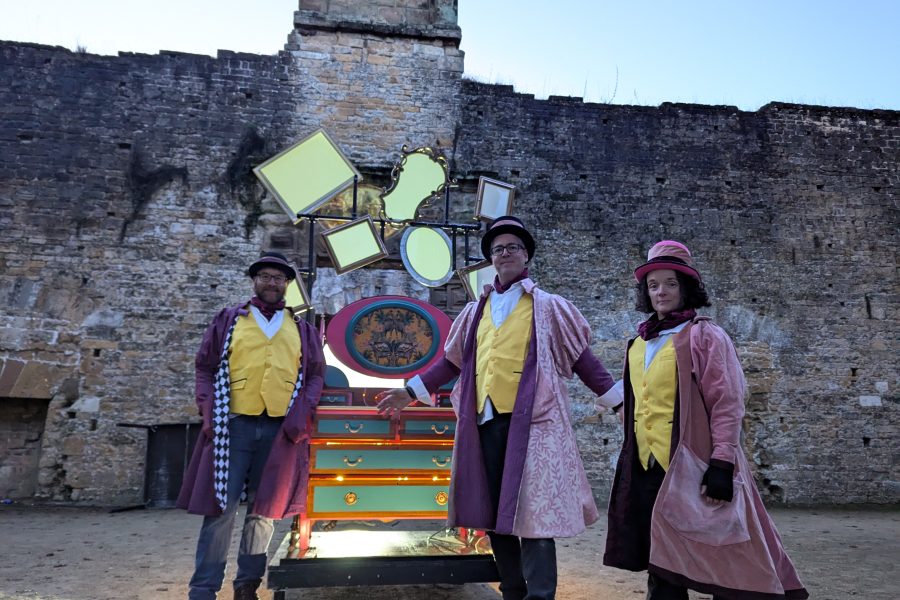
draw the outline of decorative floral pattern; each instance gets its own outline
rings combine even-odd
[[[408,307],[398,306],[388,306],[374,309],[364,314],[355,322],[352,334],[352,346],[371,366],[385,368],[409,367],[432,357],[435,351],[434,345],[435,333],[431,322],[422,315]]]

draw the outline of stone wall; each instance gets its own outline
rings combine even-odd
[[[896,502],[900,470],[897,464],[898,336],[898,160],[900,156],[900,113],[771,104],[752,114],[727,107],[664,104],[658,108],[597,105],[563,97],[540,101],[506,87],[469,83],[464,87],[461,134],[456,150],[458,172],[489,174],[514,183],[523,190],[518,212],[529,216],[540,247],[533,271],[542,285],[575,301],[594,326],[597,348],[608,366],[621,369],[623,345],[642,316],[633,310],[633,272],[655,240],[680,239],[691,247],[713,298],[710,313],[733,336],[747,373],[749,391],[744,445],[756,468],[758,482],[769,499],[792,503]],[[603,497],[617,451],[615,426],[585,418],[577,430],[599,494]]]
[[[73,53],[57,48],[5,43],[0,46],[0,71],[4,80],[15,83],[3,87],[0,179],[2,294],[5,307],[0,320],[5,371],[18,361],[55,371],[46,397],[53,397],[46,426],[39,484],[42,493],[61,500],[119,503],[140,498],[144,452],[142,432],[117,428],[118,422],[180,422],[195,415],[189,403],[190,373],[196,340],[214,307],[246,295],[249,285],[234,266],[234,258],[255,256],[263,240],[261,196],[248,165],[290,139],[276,125],[289,120],[297,105],[289,83],[297,74],[290,58],[222,54],[217,58],[172,54],[105,57]]]
[[[573,299],[594,326],[596,350],[613,371],[621,368],[622,349],[640,315],[632,310],[630,272],[655,240],[671,236],[689,243],[711,288],[716,319],[735,337],[750,383],[745,444],[769,500],[792,503],[895,502],[898,497],[897,436],[897,169],[900,147],[900,113],[773,104],[751,114],[728,107],[666,105],[656,108],[585,104],[576,99],[536,100],[507,88],[464,81],[454,2],[399,0],[372,3],[302,0],[285,51],[273,57],[220,52],[217,58],[171,53],[103,57],[32,44],[0,43],[0,114],[0,397],[49,399],[36,494],[58,500],[116,505],[142,500],[145,432],[118,423],[176,423],[196,419],[192,399],[193,353],[213,310],[250,292],[242,270],[261,248],[277,246],[305,265],[305,230],[293,226],[253,177],[251,168],[317,127],[325,127],[368,180],[383,183],[403,143],[444,147],[460,185],[453,195],[460,216],[470,209],[479,174],[515,183],[522,194],[516,209],[534,228],[541,249],[531,271],[542,286]],[[574,384],[576,429],[595,490],[603,501],[620,438],[616,423],[595,413],[581,384]],[[417,292],[393,271],[349,278],[345,291],[323,271],[320,303],[328,308],[381,290]]]

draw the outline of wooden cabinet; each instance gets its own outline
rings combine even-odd
[[[456,418],[451,408],[414,408],[401,411],[399,419],[387,419],[379,415],[374,407],[340,406],[319,406],[316,413],[310,449],[310,470],[307,513],[298,518],[298,549],[304,551],[308,548],[310,527],[315,520],[428,519],[446,519]]]

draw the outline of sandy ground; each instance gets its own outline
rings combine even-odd
[[[0,505],[0,599],[65,600],[103,600],[107,599],[172,600],[185,598],[200,518],[175,510],[137,510],[125,512],[18,504]],[[900,598],[900,510],[813,510],[779,509],[771,511],[800,574],[814,600],[874,599],[891,600]],[[600,566],[605,534],[604,526],[595,526],[578,538],[558,541],[560,600],[600,600],[639,599],[644,598],[646,574],[624,572]],[[469,584],[465,585],[370,587],[291,590],[286,594],[288,599],[322,600],[500,600],[494,584]],[[286,520],[276,530],[276,540],[281,541],[289,525]],[[272,591],[261,589],[260,598],[272,599]],[[231,600],[229,583],[220,597]],[[691,600],[710,598],[703,594],[691,594]]]

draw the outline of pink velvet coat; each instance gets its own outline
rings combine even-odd
[[[523,281],[524,290],[534,297],[534,336],[537,353],[533,409],[525,459],[512,528],[508,533],[526,538],[551,538],[576,536],[598,519],[598,511],[583,466],[572,427],[568,395],[565,380],[572,377],[574,365],[590,347],[591,328],[578,310],[564,298],[541,291],[529,278]],[[463,364],[463,352],[467,333],[479,324],[475,321],[477,303],[469,303],[454,322],[445,346],[445,358],[459,368]],[[458,414],[463,391],[458,383],[451,394],[451,401]],[[459,447],[454,447],[453,469],[458,465]],[[467,475],[453,472],[452,482]],[[449,521],[454,522],[453,506]]]
[[[672,582],[703,592],[712,593],[729,600],[750,599],[808,598],[756,488],[750,468],[739,443],[744,406],[745,381],[736,352],[730,339],[723,330],[704,317],[699,317],[674,337],[679,393],[678,400],[677,443],[653,509],[649,563],[635,551],[628,540],[630,471],[637,460],[633,431],[626,431],[610,502],[608,538],[604,564],[632,570],[646,569]],[[706,504],[700,494],[701,481],[711,458],[734,463],[734,496],[732,501],[715,507]],[[629,388],[628,366],[626,361],[626,423],[633,420],[633,395]]]

